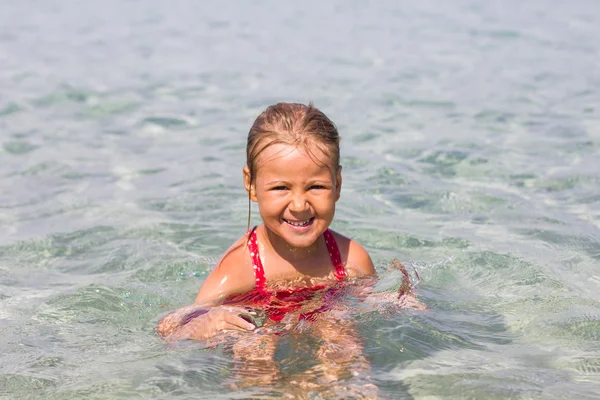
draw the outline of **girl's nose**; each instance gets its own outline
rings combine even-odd
[[[299,212],[305,211],[308,207],[308,203],[303,195],[299,194],[295,194],[297,195],[294,195],[291,202],[289,206],[290,210],[290,211]]]

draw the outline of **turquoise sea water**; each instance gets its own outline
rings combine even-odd
[[[23,0],[0,3],[0,399],[227,398],[349,398],[343,387],[357,388],[354,397],[369,396],[364,382],[377,385],[380,398],[600,398],[600,31],[600,2],[504,1],[342,2],[228,2],[222,3],[138,1],[71,2]],[[311,381],[319,383],[319,372],[311,370],[316,339],[306,335],[285,337],[277,356],[279,378],[271,385],[239,385],[239,364],[226,345],[204,351],[193,344],[169,349],[152,330],[161,314],[192,301],[196,291],[222,252],[245,231],[247,204],[241,176],[246,134],[256,114],[275,101],[314,102],[336,122],[342,136],[343,191],[333,228],[360,241],[370,252],[381,275],[381,288],[398,288],[402,277],[386,269],[393,257],[415,264],[422,278],[416,292],[430,310],[377,313],[357,310],[349,315],[371,369],[360,376],[342,378],[335,386],[299,387],[296,375],[312,371]]]

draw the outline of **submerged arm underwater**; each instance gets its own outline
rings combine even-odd
[[[174,341],[184,339],[192,339],[203,340],[208,339],[224,331],[231,330],[236,330],[243,331],[254,330],[257,325],[253,322],[257,313],[247,308],[231,306],[225,306],[207,307],[193,304],[173,311],[161,319],[158,324],[156,330],[159,335],[168,341]]]
[[[240,331],[245,332],[254,330],[263,325],[264,310],[248,306],[242,302],[235,304],[225,301],[229,304],[200,305],[196,304],[182,307],[171,312],[162,318],[159,322],[156,331],[161,337],[170,342],[184,339],[205,340],[227,331]],[[401,272],[401,284],[397,291],[374,292],[378,278],[374,276],[369,276],[348,280],[342,290],[337,292],[333,297],[339,299],[345,295],[356,298],[362,306],[367,306],[369,310],[361,309],[360,305],[354,310],[346,305],[341,301],[336,301],[339,306],[326,307],[321,309],[332,317],[340,319],[348,319],[356,312],[372,311],[387,312],[392,312],[407,308],[419,310],[426,310],[427,306],[418,300],[409,274],[405,266],[396,259],[393,259],[387,271],[395,270]],[[241,295],[237,299],[243,299],[247,296]],[[418,280],[418,275],[415,270],[415,274]]]

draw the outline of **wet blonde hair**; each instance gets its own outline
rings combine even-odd
[[[295,103],[280,103],[270,106],[256,118],[248,134],[246,153],[251,185],[255,182],[257,168],[257,160],[261,153],[270,146],[276,144],[284,144],[294,146],[302,146],[308,155],[317,163],[323,163],[314,154],[313,150],[316,148],[331,159],[332,164],[327,166],[335,177],[339,169],[340,151],[339,145],[340,139],[337,128],[333,122],[321,111],[311,104],[307,105]],[[251,203],[249,190],[248,230],[250,226],[250,217]]]

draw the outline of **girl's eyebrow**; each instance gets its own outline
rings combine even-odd
[[[285,184],[289,185],[290,183],[286,181],[276,180],[277,181],[266,182],[265,185],[269,185],[268,186],[277,184],[278,185]]]
[[[308,185],[317,184],[331,184],[333,180],[326,180],[319,179],[315,180],[312,180],[307,182]],[[265,183],[266,186],[277,185],[291,185],[291,183],[287,181],[277,180],[276,181],[272,181],[268,182]]]

